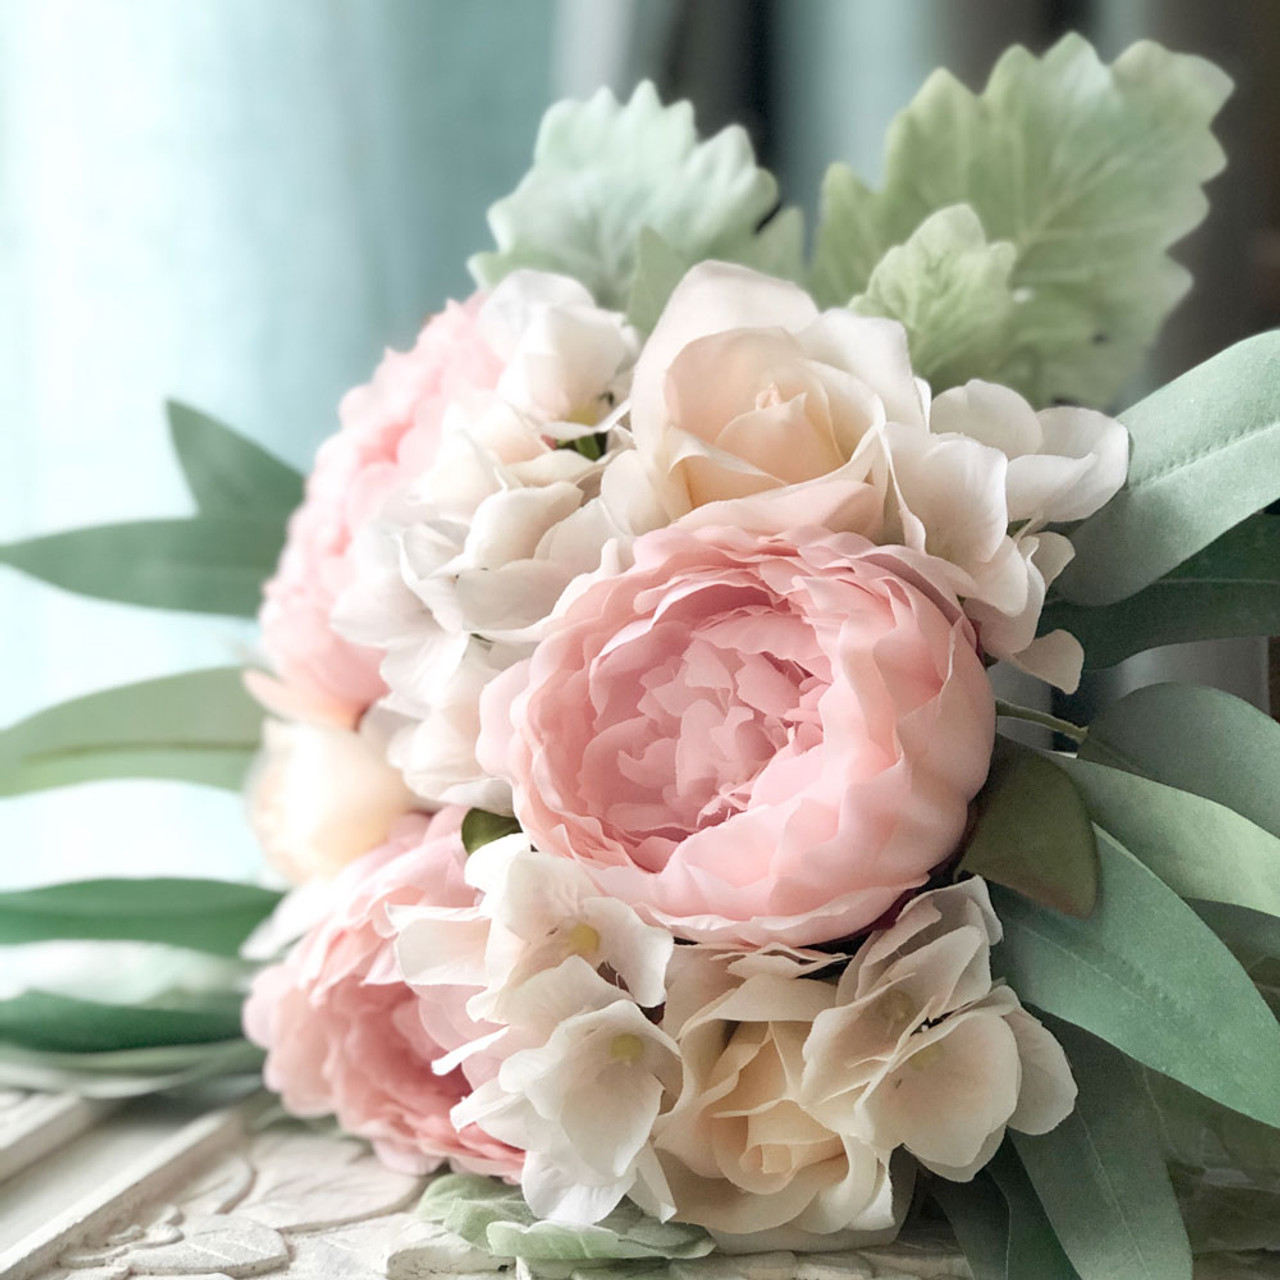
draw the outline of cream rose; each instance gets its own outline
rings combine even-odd
[[[386,761],[385,746],[371,724],[362,731],[305,723],[288,723],[269,719],[264,722],[262,751],[247,790],[250,822],[269,862],[292,883],[335,876],[343,867],[385,842],[394,823],[418,805],[399,772]]]
[[[699,948],[678,950],[663,1027],[679,1046],[684,1078],[678,1102],[658,1122],[653,1141],[676,1208],[676,1217],[734,1238],[786,1228],[832,1239],[807,1242],[823,1248],[846,1247],[890,1237],[896,1230],[909,1188],[909,1177],[896,1198],[886,1155],[856,1136],[831,1129],[807,1107],[800,1093],[806,1040],[815,1019],[835,1004],[836,990],[833,984],[797,976],[803,970],[788,960],[755,955],[740,958]]]

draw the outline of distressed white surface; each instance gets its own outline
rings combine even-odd
[[[329,1280],[522,1280],[523,1268],[501,1266],[438,1227],[418,1221],[411,1211],[426,1180],[388,1171],[360,1143],[292,1127],[254,1128],[266,1105],[261,1097],[202,1115],[176,1101],[148,1100],[111,1113],[100,1108],[95,1129],[67,1141],[67,1116],[85,1117],[82,1102],[0,1093],[0,1167],[29,1170],[0,1183],[0,1280],[127,1280],[131,1277],[184,1276],[191,1280],[236,1280],[257,1276]],[[950,1246],[901,1243],[888,1248],[804,1257],[780,1253],[733,1259],[714,1257],[670,1264],[669,1280],[968,1280],[968,1268]],[[1196,1280],[1252,1280],[1280,1276],[1280,1256],[1268,1261],[1220,1258],[1198,1262]]]

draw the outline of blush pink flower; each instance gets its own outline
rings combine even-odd
[[[448,1118],[452,1108],[472,1091],[460,1069],[438,1076],[431,1064],[467,1039],[471,1025],[462,1008],[470,990],[447,987],[416,993],[405,982],[395,961],[393,908],[431,906],[469,908],[477,895],[464,881],[465,854],[459,830],[465,810],[453,807],[430,818],[415,814],[402,820],[388,843],[349,867],[332,882],[326,915],[282,961],[258,975],[244,1010],[245,1034],[268,1051],[264,1077],[292,1114],[306,1117],[334,1114],[345,1131],[370,1141],[385,1164],[405,1172],[428,1173],[446,1160],[474,1172],[518,1178],[522,1155],[472,1125],[458,1131]],[[440,1043],[443,1027],[458,1027],[458,1040]]]
[[[354,530],[371,518],[395,486],[425,469],[435,459],[444,411],[458,396],[495,387],[505,366],[480,332],[479,313],[485,295],[477,294],[463,304],[452,303],[427,323],[410,352],[387,351],[371,382],[346,394],[339,408],[342,429],[322,444],[307,486],[306,498],[290,521],[287,541],[277,573],[267,585],[260,615],[265,652],[287,685],[305,694],[331,719],[335,703],[353,719],[385,691],[379,672],[380,652],[342,639],[331,627],[330,616],[335,599],[352,581],[354,570],[347,554]]]
[[[597,573],[566,597],[534,655],[498,678],[484,694],[479,754],[482,765],[512,782],[515,812],[538,848],[579,860],[600,887],[684,938],[755,945],[770,941],[808,945],[866,928],[953,852],[964,830],[968,803],[987,775],[994,731],[994,702],[971,628],[955,598],[933,584],[930,558],[899,547],[877,547],[859,535],[814,529],[762,537],[739,528],[674,526],[636,540],[634,567],[620,574]]]

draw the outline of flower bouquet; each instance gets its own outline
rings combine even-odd
[[[3,547],[3,561],[68,589],[163,608],[261,616],[262,661],[99,693],[12,726],[0,740],[6,793],[112,776],[153,776],[240,787],[269,863],[296,892],[207,881],[93,881],[0,896],[0,942],[87,936],[166,949],[170,989],[133,1006],[33,992],[0,1004],[3,1075],[105,1093],[158,1089],[256,1065],[295,1117],[333,1116],[395,1168],[426,1175],[427,1270],[736,1277],[771,1253],[776,1274],[856,1275],[849,1251],[953,1233],[976,1278],[1191,1277],[1194,1252],[1280,1248],[1280,788],[1280,724],[1226,693],[1171,684],[1139,689],[1083,727],[1049,714],[1048,690],[1161,643],[1280,630],[1280,520],[1264,511],[1280,494],[1280,334],[1250,339],[1108,417],[1189,277],[1165,252],[1204,216],[1203,185],[1223,163],[1209,126],[1230,85],[1212,65],[1144,42],[1107,67],[1075,36],[1038,58],[1013,48],[978,95],[938,72],[892,126],[880,191],[833,165],[808,261],[802,214],[784,207],[738,128],[700,142],[687,104],[663,106],[651,87],[551,108],[528,177],[489,213],[496,247],[471,261],[480,291],[430,319],[411,351],[387,354],[368,385],[348,393],[307,482],[222,425],[174,404],[171,431],[198,510],[190,518],[52,535]],[[995,696],[1008,668],[1045,694],[1024,708]]]

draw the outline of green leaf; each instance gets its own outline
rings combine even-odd
[[[1165,1076],[1140,1067],[1133,1075],[1144,1096],[1144,1105],[1154,1118],[1153,1127],[1164,1159],[1192,1168],[1235,1173],[1259,1181],[1280,1181],[1280,1130],[1260,1123],[1223,1106]]]
[[[1275,1014],[1280,1019],[1280,922],[1273,915],[1224,902],[1190,898],[1189,904],[1200,918],[1221,939],[1244,969]]]
[[[1230,903],[1280,917],[1280,839],[1223,805],[1125,771],[1067,757],[1054,757],[1056,764],[1073,780],[1092,818],[1182,897]]]
[[[1059,400],[1106,405],[1135,371],[1167,313],[1185,292],[1190,278],[1164,251],[1202,221],[1207,206],[1200,186],[1222,168],[1223,154],[1208,127],[1231,88],[1227,76],[1200,58],[1174,54],[1148,41],[1133,45],[1108,69],[1083,38],[1070,34],[1039,59],[1019,46],[999,60],[982,95],[975,95],[946,71],[935,72],[888,130],[883,189],[873,192],[841,166],[831,170],[824,185],[811,285],[822,303],[838,306],[864,289],[882,255],[911,236],[930,214],[957,204],[972,205],[990,242],[1011,242],[1018,254],[1011,281],[1018,294],[1014,344],[998,377],[1042,406]]]
[[[1092,723],[1079,757],[1135,773],[1215,801],[1238,813],[1280,838],[1280,788],[1275,785],[1280,762],[1280,724],[1247,702],[1221,690],[1170,683],[1140,688],[1109,706]]]
[[[1009,1225],[1005,1268],[1008,1280],[1034,1277],[1038,1280],[1079,1280],[1027,1175],[1012,1147],[1006,1142],[987,1166],[987,1170],[1004,1197],[1008,1207]],[[1082,1280],[1094,1280],[1086,1273]]]
[[[482,846],[504,837],[521,831],[521,827],[517,819],[511,816],[498,814],[477,808],[471,808],[462,821],[461,834],[465,850],[469,855]]]
[[[1280,635],[1280,517],[1260,514],[1246,520],[1155,582],[1133,595],[1109,605],[1090,607],[1055,600],[1042,612],[1039,628],[1042,634],[1062,627],[1084,644],[1086,669],[1107,668],[1134,654],[1160,645],[1243,636]]]
[[[860,314],[887,317],[900,321],[907,331],[913,367],[937,392],[973,378],[989,378],[998,374],[1009,347],[1015,303],[1010,277],[1018,254],[1010,242],[988,243],[977,215],[969,205],[956,205],[928,216],[903,245],[890,249],[873,270],[865,290],[848,305]]]
[[[623,309],[631,289],[642,228],[649,228],[688,262],[714,257],[740,260],[753,250],[756,229],[777,203],[777,184],[770,174],[757,167],[747,133],[733,125],[706,142],[698,142],[690,103],[663,106],[652,84],[644,81],[624,105],[604,88],[586,102],[558,102],[544,117],[535,148],[533,167],[514,192],[491,207],[488,219],[498,250],[473,256],[470,266],[479,283],[491,286],[517,267],[528,267],[571,275],[586,285],[601,306]]]
[[[714,1242],[701,1228],[680,1222],[661,1223],[649,1217],[631,1203],[626,1201],[595,1226],[580,1227],[537,1220],[517,1188],[480,1175],[447,1175],[434,1180],[424,1194],[416,1212],[421,1219],[440,1224],[469,1243],[497,1257],[514,1257],[531,1261],[568,1263],[622,1259],[676,1259],[702,1257],[714,1250]]]
[[[1225,1182],[1197,1171],[1175,1168],[1172,1175],[1182,1218],[1194,1252],[1218,1254],[1260,1250],[1280,1251],[1280,1195],[1274,1186],[1262,1187],[1241,1185],[1237,1177]],[[1241,1280],[1267,1273],[1250,1269],[1231,1273]],[[1228,1280],[1222,1273],[1214,1273],[1221,1280]]]
[[[10,945],[57,939],[126,940],[161,943],[222,956],[236,956],[243,941],[277,906],[282,894],[255,885],[208,879],[132,879],[122,878],[73,881],[0,894],[0,944]]]
[[[277,517],[282,526],[288,515],[303,501],[303,478],[298,472],[223,423],[187,405],[170,400],[166,407],[172,442],[194,500],[204,515]]]
[[[284,541],[284,525],[275,519],[200,515],[187,519],[162,519],[78,529],[0,545],[0,563],[72,592],[100,599],[181,611],[251,617],[257,613],[264,581],[273,573]]]
[[[1014,1133],[1011,1138],[1059,1240],[1083,1280],[1192,1280],[1192,1255],[1156,1133],[1156,1119],[1125,1058],[1103,1042],[1068,1025],[1055,1024],[1050,1028],[1066,1050],[1080,1092],[1074,1113],[1049,1133],[1036,1136]]]
[[[1132,455],[1127,484],[1104,508],[1081,523],[1071,534],[1076,556],[1055,584],[1064,599],[1086,605],[1104,605],[1133,596],[1280,496],[1280,331],[1271,331],[1240,342],[1186,373],[1119,415],[1132,436]]]
[[[0,1040],[26,1048],[62,1052],[100,1052],[229,1040],[239,1035],[243,993],[223,992],[177,995],[147,1006],[96,1002],[44,991],[30,990],[0,1002]]]
[[[215,668],[156,679],[95,693],[47,709],[0,731],[0,797],[106,778],[144,777],[181,780],[238,790],[259,743],[262,713],[244,689],[240,668]]]
[[[1009,1248],[1009,1212],[1007,1203],[988,1173],[980,1172],[970,1181],[962,1184],[938,1177],[929,1180],[929,1191],[950,1224],[975,1280],[1010,1280],[1007,1264]]]
[[[640,232],[637,251],[637,262],[627,307],[627,321],[644,332],[651,332],[675,287],[689,266],[684,258],[669,246],[656,232],[645,226]]]
[[[988,779],[975,801],[976,819],[957,870],[980,876],[1070,915],[1087,916],[1093,910],[1097,895],[1098,857],[1093,829],[1083,802],[1068,776],[1040,753],[998,735]]]
[[[1097,909],[1084,921],[1049,910],[996,886],[991,895],[1006,935],[994,954],[1006,978],[1025,1002],[1089,1031],[1140,1062],[1267,1124],[1280,1123],[1280,1027],[1247,975],[1218,938],[1174,892],[1104,831],[1098,834],[1101,874]]]
[[[103,1052],[75,1053],[43,1051],[0,1043],[0,1087],[73,1094],[96,1098],[128,1098],[157,1093],[214,1078],[260,1072],[264,1052],[241,1038],[218,1042],[159,1046]]]

